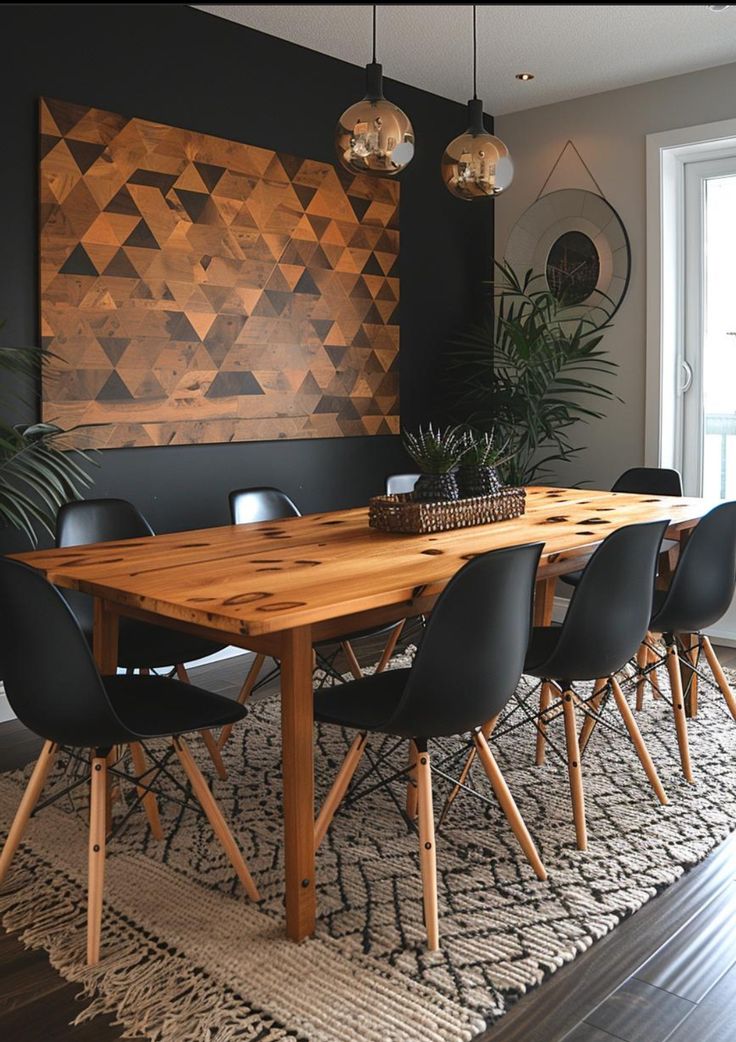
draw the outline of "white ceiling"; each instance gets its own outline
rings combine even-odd
[[[736,61],[736,5],[717,15],[702,5],[478,5],[479,92],[489,113],[501,114]],[[472,93],[472,17],[469,5],[387,5],[378,5],[378,56],[386,76],[464,103]],[[200,5],[201,9],[357,65],[365,65],[371,58],[371,7],[367,5],[232,5]],[[526,84],[515,79],[515,73],[533,71],[536,79]]]

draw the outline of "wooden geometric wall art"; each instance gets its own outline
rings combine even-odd
[[[399,425],[398,380],[399,323],[399,185],[386,179],[338,173],[332,165],[65,102],[41,99],[40,230],[41,317],[43,342],[57,357],[43,386],[43,416],[62,425],[101,424],[94,441],[102,447],[140,446],[398,433]]]

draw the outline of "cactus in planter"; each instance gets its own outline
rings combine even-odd
[[[430,423],[426,430],[420,427],[416,433],[405,432],[403,439],[405,449],[415,462],[420,470],[420,476],[415,486],[413,495],[415,499],[425,501],[455,500],[459,498],[459,490],[454,472],[466,450],[465,440],[460,426],[434,429]]]
[[[509,460],[513,454],[509,453],[503,455],[508,445],[498,446],[495,442],[495,431],[480,434],[468,428],[464,435],[465,448],[458,475],[460,491],[463,498],[496,494],[503,486],[497,468]]]

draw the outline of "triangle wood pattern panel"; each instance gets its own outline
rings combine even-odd
[[[57,356],[43,383],[43,417],[66,426],[99,423],[94,444],[108,447],[398,433],[399,185],[386,179],[346,175],[332,165],[52,99],[41,99],[40,238],[42,342]]]

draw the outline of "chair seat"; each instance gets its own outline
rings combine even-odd
[[[314,703],[315,719],[321,722],[362,730],[392,733],[390,722],[402,696],[411,672],[410,668],[388,670],[357,680],[315,692]]]
[[[117,716],[123,726],[118,741],[128,741],[131,735],[143,738],[164,737],[218,727],[239,721],[245,716],[245,709],[237,702],[193,685],[166,678],[152,676],[148,677],[118,675],[103,677],[104,686]]]
[[[118,664],[121,668],[157,668],[187,662],[193,662],[219,652],[224,645],[165,627],[142,622],[121,616],[119,625]],[[92,598],[78,592],[64,590],[63,595],[77,619],[88,642],[92,647],[93,621]]]

